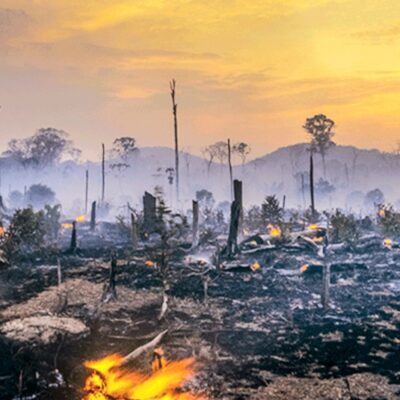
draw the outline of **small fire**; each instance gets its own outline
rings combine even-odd
[[[319,225],[317,224],[310,224],[309,227],[310,230],[317,230],[319,229]]]
[[[0,226],[0,237],[4,237],[6,233],[6,229],[4,227]]]
[[[303,273],[304,273],[309,269],[309,265],[307,264],[305,264],[300,267],[300,272]]]
[[[381,218],[384,218],[386,213],[384,208],[380,208],[382,209],[379,209],[378,214]]]
[[[273,237],[280,237],[281,235],[281,229],[277,226],[271,225],[273,224],[268,224],[267,228],[269,232],[269,234]]]
[[[194,371],[193,366],[194,360],[191,358],[173,362],[167,362],[163,355],[163,350],[159,348],[154,351],[154,357],[152,365],[153,369],[153,373],[147,375],[140,372],[130,371],[122,367],[124,358],[120,355],[114,354],[96,361],[88,361],[83,364],[92,371],[91,375],[87,378],[84,387],[85,395],[82,400],[107,400],[111,399],[120,400],[206,400],[205,397],[182,391],[182,387],[193,375]]]
[[[71,223],[63,223],[62,225],[63,229],[71,229],[73,228],[73,224]]]
[[[75,218],[76,222],[82,222],[86,221],[86,216],[84,215],[79,215],[76,219]]]
[[[254,263],[250,265],[250,269],[254,272],[255,272],[261,268],[261,266],[259,262],[257,261],[255,262]]]
[[[154,268],[156,265],[156,263],[155,262],[151,260],[147,260],[145,263],[146,266],[150,268]]]
[[[392,248],[392,244],[393,244],[391,239],[384,239],[383,244],[384,246],[388,248]]]

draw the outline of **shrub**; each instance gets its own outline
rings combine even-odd
[[[355,245],[359,238],[359,230],[357,222],[353,215],[346,215],[339,210],[336,210],[334,214],[330,218],[330,237],[333,242],[343,242],[352,246]]]

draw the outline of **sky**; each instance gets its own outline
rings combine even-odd
[[[68,132],[85,158],[97,159],[102,141],[108,148],[116,137],[129,136],[135,137],[139,146],[173,146],[173,127],[169,81],[176,78],[180,148],[199,155],[203,147],[219,140],[246,141],[252,148],[252,157],[260,156],[279,147],[309,140],[302,126],[306,118],[318,113],[324,113],[336,122],[336,143],[392,151],[400,139],[400,2],[396,0],[124,0],[0,0],[0,150],[4,150],[9,139],[26,137],[42,127],[55,127]]]

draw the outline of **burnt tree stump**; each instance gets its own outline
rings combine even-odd
[[[108,284],[105,285],[102,297],[102,302],[107,303],[111,301],[117,300],[116,283],[115,276],[116,278],[117,260],[115,253],[113,253],[111,257],[110,269],[109,274],[109,279]]]
[[[95,230],[96,222],[96,201],[94,201],[92,202],[91,211],[90,226],[90,230],[93,231]]]
[[[143,197],[143,204],[144,216],[143,218],[144,228],[148,233],[153,231],[155,229],[156,219],[156,197],[155,197],[146,191]]]
[[[72,253],[75,253],[77,249],[77,238],[76,225],[76,221],[73,221],[72,224],[72,229],[70,245],[69,251]]]
[[[136,250],[138,247],[138,220],[136,214],[133,212],[131,212],[131,234],[132,246],[133,250]]]
[[[239,250],[237,242],[238,242],[238,234],[240,226],[242,213],[242,182],[238,180],[234,180],[234,200],[231,205],[230,225],[229,229],[229,233],[225,255],[229,258],[233,257]]]

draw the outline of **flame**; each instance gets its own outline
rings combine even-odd
[[[145,263],[146,266],[150,268],[152,268],[156,266],[156,263],[155,262],[151,260],[147,260]]]
[[[383,244],[385,247],[390,248],[392,247],[392,240],[390,239],[384,239]]]
[[[82,222],[86,221],[86,215],[79,215],[76,219],[75,218],[76,222]]]
[[[322,243],[324,241],[324,237],[320,236],[321,237],[314,237],[312,240],[316,243]]]
[[[153,352],[153,356],[152,367],[153,372],[156,372],[161,369],[164,368],[167,362],[167,361],[164,356],[164,351],[161,346],[160,348],[156,348]]]
[[[63,223],[62,226],[64,229],[71,229],[73,228],[73,224],[71,223]]]
[[[305,264],[300,267],[300,272],[303,273],[304,273],[309,269],[309,265],[307,264]]]
[[[280,237],[281,235],[281,229],[277,226],[271,225],[273,224],[268,224],[267,229],[269,230],[269,234],[273,237]]]
[[[255,272],[261,268],[261,266],[259,262],[257,261],[255,262],[254,263],[250,265],[250,269],[254,272]]]
[[[319,229],[319,225],[317,224],[310,224],[308,228],[311,230],[317,230]]]
[[[156,358],[161,357],[162,363],[157,362],[157,368],[152,374],[148,375],[138,372],[133,372],[123,368],[122,369],[123,359],[122,355],[116,354],[110,355],[102,359],[94,361],[88,361],[83,364],[92,371],[91,375],[86,379],[84,387],[85,395],[82,400],[106,400],[110,399],[131,400],[207,400],[202,396],[198,396],[191,393],[182,391],[182,387],[193,375],[193,366],[194,360],[191,358],[173,362],[167,362],[163,356],[163,349],[156,349],[154,352]]]
[[[385,211],[386,210],[382,208],[382,210],[381,208],[378,212],[378,215],[383,218],[384,218],[386,213]]]
[[[4,227],[0,226],[0,237],[4,237],[6,233],[6,229]]]

